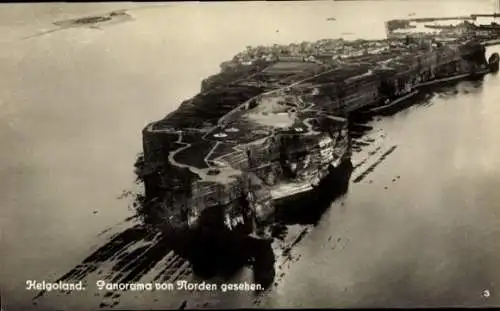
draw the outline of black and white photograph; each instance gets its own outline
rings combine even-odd
[[[322,1],[14,2],[0,4],[0,301],[1,311],[235,309],[334,308],[500,308],[500,0],[326,0]]]

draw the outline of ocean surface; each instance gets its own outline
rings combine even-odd
[[[102,296],[90,282],[86,291],[60,295],[49,293],[34,304],[31,299],[37,292],[25,290],[27,280],[53,281],[71,269],[117,232],[130,225],[123,221],[133,214],[130,200],[118,198],[124,190],[140,191],[140,186],[134,184],[133,164],[142,147],[141,130],[146,124],[171,112],[185,99],[198,93],[202,79],[218,71],[220,63],[250,45],[298,42],[343,36],[347,38],[380,38],[385,36],[383,21],[392,18],[409,16],[450,16],[494,11],[494,1],[482,0],[444,1],[399,1],[183,3],[86,3],[0,4],[0,211],[0,295],[7,310],[89,310],[99,307]],[[500,82],[500,76],[489,75],[481,82],[463,82],[433,94],[429,99],[395,115],[371,122],[373,129],[362,139],[371,142],[354,155],[355,170],[348,194],[331,205],[319,224],[292,250],[299,259],[280,274],[280,281],[259,300],[262,307],[335,307],[500,306]],[[117,307],[135,309],[178,307],[186,299],[189,307],[252,307],[253,297],[233,293],[133,292],[122,295]],[[117,9],[130,9],[133,20],[96,29],[81,27],[50,32],[59,20],[109,12]],[[353,181],[371,167],[375,168],[359,182]],[[379,160],[386,150],[394,150],[385,159]],[[492,47],[486,53],[500,52],[500,48]]]

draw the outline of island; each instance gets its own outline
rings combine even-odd
[[[498,70],[498,53],[487,59],[484,42],[473,36],[464,35],[459,37],[425,36],[394,37],[383,40],[358,40],[328,39],[284,45],[250,47],[222,64],[220,73],[203,80],[199,94],[181,103],[178,109],[158,121],[152,122],[143,129],[143,154],[136,164],[138,176],[145,186],[145,199],[139,210],[144,222],[160,230],[173,239],[182,239],[186,236],[202,238],[204,245],[223,245],[234,249],[241,239],[272,240],[274,229],[293,209],[294,202],[299,202],[307,212],[312,208],[306,203],[325,194],[345,191],[352,171],[350,125],[355,118],[395,111],[418,94],[442,83],[476,78]]]

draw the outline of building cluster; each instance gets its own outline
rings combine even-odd
[[[367,41],[363,40],[349,41],[341,39],[324,39],[314,42],[293,43],[288,45],[256,46],[258,47],[247,46],[246,50],[241,52],[234,56],[232,60],[225,63],[225,66],[246,66],[254,64],[257,60],[263,60],[269,62],[279,61],[300,62],[304,61],[312,62],[327,63],[333,60],[359,55],[376,53],[388,48],[388,42],[384,40],[378,41]]]

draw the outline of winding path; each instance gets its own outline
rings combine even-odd
[[[192,144],[183,142],[182,140],[183,136],[183,132],[178,130],[178,139],[176,143],[184,144],[184,146],[170,152],[168,158],[169,162],[173,165],[180,168],[187,168],[193,173],[199,176],[202,180],[207,181],[211,181],[220,183],[225,184],[229,182],[233,177],[241,175],[243,173],[239,170],[237,170],[229,166],[226,166],[222,168],[219,168],[219,174],[213,175],[208,174],[211,168],[210,164],[208,169],[200,169],[195,167],[191,165],[181,163],[175,160],[175,156],[180,152],[192,146]],[[213,147],[209,154],[213,151],[215,147]],[[206,162],[208,156],[204,158]]]

